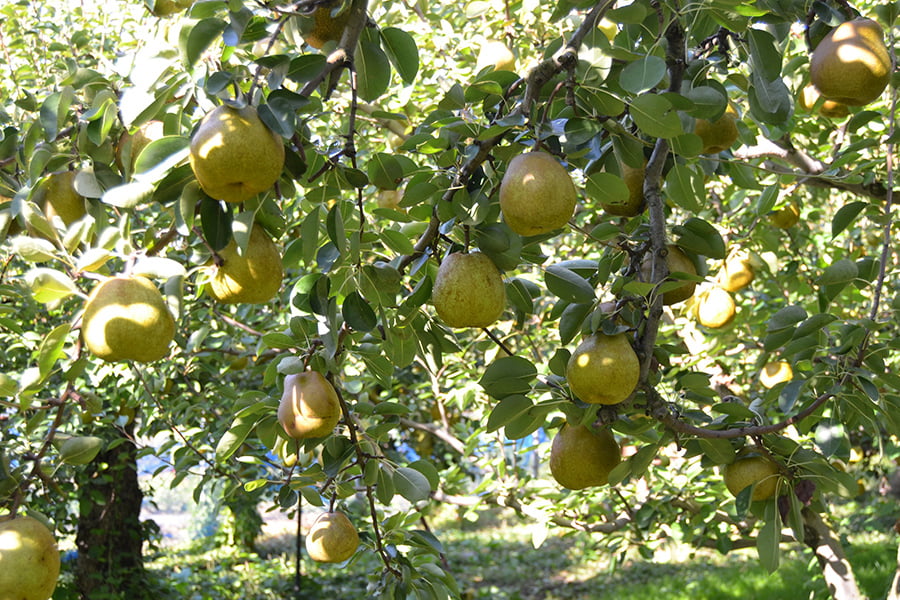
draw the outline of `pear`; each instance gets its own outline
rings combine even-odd
[[[621,461],[621,450],[613,435],[607,429],[595,430],[584,425],[572,426],[566,423],[555,436],[551,444],[549,464],[551,474],[560,485],[571,490],[577,490],[589,487],[607,485],[610,471]]]
[[[115,158],[116,163],[120,170],[124,169],[127,160],[129,171],[133,171],[136,160],[145,147],[151,142],[159,139],[164,136],[164,125],[162,121],[156,120],[152,120],[144,123],[135,129],[134,132],[128,131],[123,132],[116,145]]]
[[[766,456],[758,455],[753,453],[743,452],[734,461],[723,468],[723,478],[727,488],[735,496],[750,485],[755,485],[751,497],[751,501],[760,501],[768,499],[776,493],[779,479],[779,468],[777,464]]]
[[[95,286],[85,304],[81,332],[85,344],[94,355],[108,362],[131,360],[139,362],[153,362],[166,356],[175,331],[175,321],[162,295],[151,281],[141,275],[121,275],[107,279]]]
[[[485,254],[477,252],[467,254],[456,252],[446,257],[439,267],[432,290],[432,302],[439,317],[450,327],[458,328],[467,327],[488,327],[500,318],[505,308],[506,300],[505,289],[502,276],[493,261]]]
[[[780,383],[787,382],[793,379],[793,371],[790,363],[783,361],[773,361],[764,365],[762,370],[759,375],[760,384],[767,388],[772,388]]]
[[[850,106],[866,105],[879,97],[889,83],[891,75],[891,58],[883,39],[883,30],[877,22],[866,18],[858,18],[843,23],[828,33],[816,47],[810,61],[810,78],[812,83],[825,98]]]
[[[56,586],[60,570],[60,556],[53,533],[42,523],[36,519],[26,516],[0,518],[0,597],[4,600],[49,600]]]
[[[226,247],[218,253],[218,260],[212,258],[205,267],[212,272],[207,289],[210,295],[218,302],[227,304],[236,303],[266,303],[274,298],[281,286],[283,275],[282,260],[278,249],[273,241],[261,226],[255,225],[252,229],[247,246],[243,254],[239,254],[236,241],[232,239]]]
[[[716,278],[716,284],[727,292],[736,292],[748,286],[754,279],[755,275],[751,259],[747,253],[743,252],[734,254],[725,261]]]
[[[477,57],[476,68],[476,72],[489,67],[496,71],[515,71],[515,57],[511,50],[503,42],[496,40],[490,40],[482,46]]]
[[[540,151],[519,154],[511,160],[501,182],[499,194],[500,207],[506,222],[513,231],[525,237],[547,233],[563,227],[573,215],[577,200],[577,192],[569,174],[563,166],[550,154]]]
[[[730,148],[738,140],[737,115],[736,111],[730,103],[723,115],[713,122],[706,119],[696,119],[694,133],[701,138],[703,145],[702,154],[715,154]]]
[[[586,403],[610,405],[622,402],[630,396],[638,384],[640,375],[640,362],[626,335],[621,333],[610,336],[599,332],[586,337],[573,352],[567,364],[566,376],[570,389],[575,396]]]
[[[320,372],[308,371],[303,373],[286,375],[284,382],[284,389],[277,412],[278,419],[288,436],[294,439],[321,438],[331,434],[341,417],[341,406],[334,387]]]
[[[608,213],[615,216],[633,217],[641,213],[645,207],[643,187],[645,175],[645,167],[636,168],[629,165],[623,161],[619,163],[620,175],[624,181],[629,192],[628,200],[623,203],[601,203],[602,208]]]
[[[321,514],[315,521],[306,536],[305,545],[309,557],[314,561],[328,563],[340,563],[352,557],[359,545],[359,534],[345,513],[338,511],[333,511]]]
[[[669,273],[681,272],[691,275],[697,275],[697,270],[692,260],[677,246],[670,243],[667,247],[666,262]],[[686,300],[692,296],[696,287],[696,282],[687,279],[680,287],[663,292],[663,305],[672,305]],[[640,268],[646,282],[651,282],[652,256],[648,253],[644,257]],[[670,276],[666,281],[673,281]]]
[[[191,6],[194,0],[153,0],[152,14],[157,17],[169,17],[185,10]]]
[[[306,14],[299,17],[301,34],[306,42],[314,48],[320,49],[330,42],[338,42],[341,38],[350,16],[350,10],[344,10],[334,17],[333,11],[340,3],[319,5],[311,14]]]
[[[788,205],[778,210],[774,211],[768,216],[770,223],[779,228],[784,229],[789,229],[793,227],[799,222],[800,214],[800,208],[797,202],[791,201]]]
[[[823,116],[837,119],[846,117],[849,113],[849,107],[842,103],[827,99],[822,102],[819,108],[818,113]],[[802,89],[797,102],[799,107],[806,112],[810,112],[819,100],[821,96],[820,92],[812,84],[808,84]]]
[[[52,220],[53,216],[58,216],[67,226],[80,219],[86,215],[85,198],[78,193],[74,187],[75,171],[66,171],[52,172],[38,184],[33,193],[32,199],[44,212],[48,220]]]
[[[701,295],[696,306],[696,316],[699,323],[706,327],[714,329],[724,327],[733,321],[736,312],[736,308],[734,300],[729,292],[719,287],[713,287]]]
[[[284,166],[285,152],[282,139],[263,123],[254,107],[235,108],[228,105],[219,105],[204,117],[191,138],[189,160],[197,181],[205,192],[214,199],[235,203],[244,202],[271,188],[280,176]]]

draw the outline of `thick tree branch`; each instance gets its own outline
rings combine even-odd
[[[447,444],[456,452],[462,455],[466,455],[466,445],[444,428],[429,424],[422,423],[404,418],[400,418],[400,424],[406,427],[426,432],[434,436]]]
[[[864,598],[859,589],[850,563],[847,559],[839,539],[835,536],[833,531],[817,512],[806,508],[803,510],[804,530],[804,543],[813,550],[822,570],[825,581],[829,591],[835,600],[860,600]]]

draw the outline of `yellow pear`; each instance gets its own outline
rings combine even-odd
[[[789,229],[793,227],[799,222],[800,214],[800,208],[797,202],[791,201],[788,205],[769,214],[768,219],[773,225],[782,229]]]
[[[706,119],[696,119],[694,133],[702,139],[703,147],[702,154],[715,154],[728,149],[738,140],[737,115],[736,111],[730,103],[723,115],[713,122]]]
[[[320,438],[331,434],[341,417],[341,406],[334,387],[320,372],[308,371],[303,373],[286,375],[284,382],[284,389],[277,412],[278,419],[288,436],[295,439]]]
[[[121,275],[104,280],[93,289],[85,305],[81,333],[86,346],[97,357],[110,362],[130,360],[141,362],[151,362],[167,356],[175,330],[175,321],[161,293],[151,281],[141,275]]]
[[[735,316],[736,308],[734,300],[729,292],[719,287],[713,287],[701,295],[696,306],[696,316],[699,323],[704,326],[710,328],[720,328],[725,326],[732,322]]]
[[[866,18],[859,18],[843,23],[828,33],[816,47],[810,61],[810,76],[812,83],[825,98],[850,106],[859,106],[867,104],[878,98],[889,83],[891,75],[891,58],[883,39],[883,30],[877,22]]]
[[[601,18],[597,24],[597,28],[602,31],[609,41],[613,41],[618,33],[618,25],[606,17]]]
[[[359,545],[359,536],[356,529],[345,514],[339,511],[323,513],[316,519],[306,536],[305,545],[309,557],[314,561],[328,563],[340,563],[352,557]]]
[[[351,10],[344,10],[334,17],[331,12],[341,3],[336,3],[321,5],[315,9],[311,15],[301,15],[300,20],[300,30],[305,41],[314,48],[321,49],[326,43],[339,41],[349,20]]]
[[[42,523],[36,519],[26,516],[0,518],[0,600],[49,600],[56,586],[60,570],[60,556],[53,533]]]
[[[736,292],[748,286],[753,280],[755,276],[751,259],[747,253],[742,252],[730,256],[724,263],[716,278],[716,284],[727,292]]]
[[[439,317],[450,327],[458,328],[467,327],[488,327],[500,318],[506,306],[506,296],[502,275],[492,260],[481,252],[465,253],[456,252],[446,257],[439,267],[432,290],[432,302]]]
[[[608,213],[615,216],[633,217],[641,213],[644,208],[644,195],[643,188],[645,173],[645,169],[643,166],[639,168],[632,167],[623,161],[619,161],[620,176],[624,181],[629,193],[627,200],[621,203],[601,202],[602,208]]]
[[[74,186],[75,172],[66,170],[51,173],[38,184],[33,193],[32,199],[44,212],[48,219],[52,220],[53,216],[58,215],[67,226],[80,219],[86,215],[85,198],[76,191]]]
[[[211,277],[208,283],[208,293],[217,301],[223,303],[266,303],[275,297],[281,286],[283,275],[283,268],[280,253],[274,242],[260,225],[254,225],[246,248],[243,254],[239,253],[237,242],[233,238],[226,247],[218,253],[218,261],[215,257],[209,261],[206,266],[211,272]]]
[[[577,490],[589,487],[607,485],[610,471],[621,461],[621,450],[614,437],[608,429],[595,430],[584,425],[572,426],[566,423],[555,436],[551,444],[549,464],[551,474],[560,485],[571,490]]]
[[[122,170],[128,160],[129,170],[133,170],[136,160],[144,148],[151,142],[159,139],[164,136],[164,125],[162,121],[156,120],[152,120],[144,123],[137,128],[134,132],[128,131],[123,132],[118,141],[116,147],[115,156],[116,164]]]
[[[403,198],[403,194],[402,190],[392,190],[382,189],[378,191],[376,202],[379,208],[393,209],[395,210],[399,208],[399,205]]]
[[[577,200],[577,191],[568,172],[555,158],[546,152],[536,151],[520,154],[511,160],[501,182],[499,193],[500,207],[506,222],[513,231],[525,237],[547,233],[563,227],[573,215]]]
[[[765,364],[759,375],[760,383],[767,388],[772,388],[780,383],[790,381],[793,377],[793,371],[790,363],[783,361],[775,361]]]
[[[236,108],[226,105],[219,105],[205,116],[191,138],[189,160],[197,181],[205,192],[214,199],[235,203],[244,202],[271,188],[282,174],[285,158],[285,151],[281,137],[269,129],[259,117],[255,108],[251,106]]]
[[[732,463],[725,466],[723,470],[723,479],[729,491],[736,496],[747,487],[755,484],[751,497],[751,501],[760,501],[768,499],[776,493],[779,479],[779,466],[768,457],[751,453],[741,453]]]
[[[194,0],[153,0],[151,13],[157,17],[166,17],[171,16],[185,10],[191,6]]]
[[[610,336],[600,333],[596,333],[586,337],[573,352],[567,364],[566,376],[570,389],[575,396],[585,403],[611,405],[624,401],[631,395],[638,383],[640,375],[640,362],[626,335],[621,333]]]
[[[477,58],[476,67],[476,71],[480,71],[485,68],[490,67],[494,70],[499,71],[515,71],[515,57],[511,50],[502,41],[494,40],[490,40],[481,47]]]
[[[827,117],[836,119],[846,117],[849,113],[849,109],[847,105],[831,100],[826,99],[822,103],[818,111],[820,115]],[[818,90],[812,84],[808,84],[802,89],[797,102],[798,106],[806,112],[810,112],[816,104],[821,96]]]
[[[697,270],[692,260],[677,246],[670,243],[667,247],[666,262],[669,273],[681,272],[691,275],[697,275]],[[681,286],[663,293],[663,305],[672,305],[686,300],[692,296],[696,287],[696,281],[685,280]],[[645,281],[651,282],[652,258],[649,253],[644,256],[641,267]],[[665,281],[673,281],[670,276]]]

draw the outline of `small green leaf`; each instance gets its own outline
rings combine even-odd
[[[67,464],[80,465],[85,465],[91,462],[95,458],[102,448],[104,442],[101,438],[93,436],[79,436],[67,439],[60,447],[59,451],[60,459]]]
[[[409,467],[400,467],[393,473],[393,482],[397,492],[407,500],[413,503],[429,499],[431,491],[431,486],[427,478],[417,470]]]
[[[862,201],[855,201],[844,205],[836,213],[832,220],[832,238],[835,238],[854,222],[860,213],[868,204]]]
[[[384,52],[378,44],[361,40],[355,63],[358,70],[358,94],[361,99],[368,102],[374,101],[386,91],[390,81],[390,63]]]
[[[678,245],[697,254],[716,259],[724,259],[726,252],[725,242],[715,227],[702,219],[691,217],[682,224],[673,227],[673,232],[679,235]]]
[[[678,113],[667,99],[655,94],[646,93],[633,100],[630,106],[630,113],[637,127],[644,133],[651,137],[660,138],[671,138],[681,135],[684,131]]]
[[[56,327],[45,337],[40,346],[38,362],[39,371],[43,379],[50,373],[57,361],[63,354],[63,349],[68,335],[71,330],[71,324],[65,323]]]
[[[839,260],[825,268],[816,281],[818,285],[822,286],[848,283],[856,278],[858,274],[858,269],[857,265],[853,260],[844,258]]]
[[[390,61],[404,82],[408,85],[414,81],[419,67],[419,53],[414,38],[406,32],[395,27],[385,27],[381,32],[384,48]]]
[[[592,303],[595,298],[594,288],[588,281],[568,268],[557,264],[548,266],[545,270],[544,277],[548,290],[562,299],[575,303]]]
[[[486,427],[486,432],[492,432],[500,429],[515,420],[528,413],[534,406],[532,402],[528,397],[521,395],[512,395],[504,398],[494,407],[489,416]]]
[[[350,327],[358,331],[370,331],[376,327],[378,322],[377,316],[367,301],[356,290],[346,297],[342,305],[342,314],[345,320]]]
[[[798,305],[790,305],[781,309],[770,317],[767,326],[767,331],[774,331],[793,326],[807,318],[807,311]]]
[[[108,205],[126,209],[130,209],[149,200],[152,196],[155,189],[153,185],[143,182],[133,182],[113,187],[102,194],[101,201]]]
[[[184,47],[182,49],[187,67],[192,68],[203,54],[222,33],[228,25],[226,21],[216,18],[208,18],[200,21],[193,26],[188,34]]]
[[[511,395],[524,394],[531,391],[531,381],[537,377],[537,369],[529,360],[518,356],[498,358],[486,368],[479,383],[490,396],[501,398]]]
[[[670,198],[677,205],[690,212],[699,212],[703,207],[703,202],[707,199],[703,181],[704,177],[702,171],[685,164],[675,164],[666,176],[665,181],[665,189],[666,197]]]
[[[666,65],[664,60],[659,57],[650,55],[629,63],[621,72],[619,78],[619,82],[623,89],[636,95],[641,94],[655,87],[662,79],[665,75],[666,71]]]
[[[760,563],[770,574],[777,570],[780,560],[780,549],[781,527],[780,519],[777,510],[766,510],[766,520],[757,537],[757,547]],[[770,505],[775,506],[774,501]]]
[[[217,461],[222,462],[226,461],[237,451],[244,442],[254,427],[255,423],[253,420],[245,420],[238,418],[220,439],[216,447],[215,453]]]
[[[49,303],[57,301],[80,292],[74,282],[63,272],[47,268],[33,268],[25,274],[25,279],[31,289],[33,297],[38,303]]]

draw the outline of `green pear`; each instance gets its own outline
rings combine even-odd
[[[499,194],[500,207],[506,222],[513,231],[525,237],[547,233],[563,227],[573,215],[577,200],[577,191],[568,172],[555,158],[546,152],[536,151],[520,154],[511,160],[501,182]]]
[[[737,141],[739,134],[737,126],[737,112],[730,103],[724,114],[714,121],[703,119],[696,119],[694,133],[701,138],[703,145],[702,154],[715,154],[728,149]]]
[[[610,405],[622,402],[630,396],[638,384],[640,375],[640,362],[626,335],[621,333],[610,336],[599,332],[585,337],[572,354],[567,364],[566,376],[570,389],[575,396],[586,403]]]
[[[263,123],[254,107],[235,108],[228,105],[219,105],[205,116],[191,138],[189,157],[191,167],[200,186],[212,198],[232,203],[244,202],[271,188],[279,178],[284,167],[285,151],[282,139]]]
[[[310,14],[304,14],[297,17],[300,31],[304,41],[314,48],[320,49],[330,42],[339,42],[348,23],[351,12],[348,8],[335,16],[332,12],[339,3],[320,5]]]
[[[153,362],[166,356],[175,331],[175,321],[161,293],[151,281],[141,275],[121,275],[107,279],[94,287],[85,305],[81,333],[85,344],[94,355],[108,362],[131,360],[139,362]]]
[[[358,532],[344,512],[333,511],[320,514],[311,527],[306,537],[305,547],[310,558],[314,561],[328,563],[340,563],[350,558],[356,551],[360,542]]]
[[[74,184],[76,173],[68,170],[51,173],[38,184],[33,193],[32,199],[44,212],[48,220],[52,220],[53,216],[58,216],[67,226],[80,219],[86,215],[85,198],[76,191]]]
[[[825,98],[848,106],[860,106],[868,104],[879,97],[890,81],[892,68],[890,54],[884,42],[883,30],[877,22],[866,18],[859,18],[843,23],[828,33],[816,47],[810,61],[810,78],[812,83]]]
[[[607,485],[609,473],[621,462],[621,450],[614,437],[608,429],[595,430],[584,425],[572,426],[566,423],[554,437],[551,446],[549,465],[552,477],[562,486],[572,490],[579,490],[589,487]]]
[[[645,167],[634,168],[623,161],[619,163],[620,176],[624,181],[629,192],[627,200],[621,203],[601,202],[602,208],[608,213],[615,216],[632,217],[636,216],[642,212],[645,205],[643,187],[645,175]]]
[[[482,46],[477,57],[476,68],[476,72],[489,67],[493,70],[498,71],[515,71],[516,60],[514,55],[507,45],[500,41],[496,40],[490,40]]]
[[[49,600],[56,586],[60,570],[60,556],[53,533],[42,523],[36,519],[26,516],[12,517],[0,517],[0,600]]]
[[[750,501],[763,501],[775,495],[780,477],[780,473],[778,465],[768,457],[745,451],[739,454],[733,462],[725,466],[722,471],[724,481],[729,491],[736,497],[743,489],[755,484]]]
[[[237,242],[233,238],[226,247],[218,253],[218,259],[214,258],[205,265],[211,274],[207,289],[209,293],[216,301],[227,304],[236,303],[266,303],[275,297],[282,284],[283,274],[282,260],[278,248],[262,227],[254,224],[244,254],[239,253]]]
[[[448,326],[456,328],[469,327],[488,327],[500,318],[505,308],[506,298],[502,275],[492,260],[484,253],[453,253],[446,257],[440,266],[432,290],[432,302],[439,316]]]
[[[669,273],[674,273],[678,272],[690,275],[697,275],[696,267],[691,259],[677,246],[670,243],[667,247],[666,262]],[[686,300],[692,296],[696,287],[696,281],[686,280],[681,285],[673,289],[668,290],[663,293],[663,305],[672,305]],[[641,265],[641,271],[645,281],[651,282],[652,258],[651,253],[646,253]],[[670,277],[666,281],[674,280]]]
[[[129,131],[123,132],[116,145],[115,158],[117,166],[122,171],[127,161],[129,171],[133,171],[136,160],[145,147],[151,142],[164,137],[164,125],[162,121],[156,120],[150,120],[137,127],[133,132]]]
[[[294,439],[321,438],[331,434],[341,417],[341,407],[334,387],[320,372],[308,371],[303,373],[286,375],[284,382],[284,389],[277,412],[278,419],[288,436]]]

